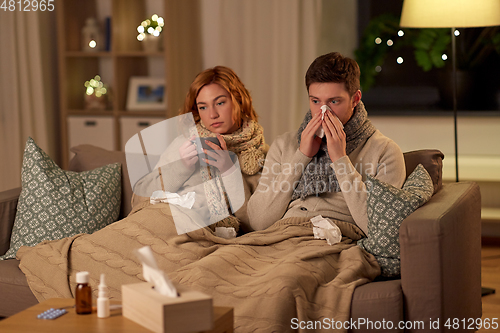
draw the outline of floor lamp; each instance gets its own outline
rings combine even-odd
[[[453,101],[454,123],[455,165],[456,180],[458,183],[459,178],[458,169],[458,149],[457,126],[457,88],[455,28],[478,27],[483,27],[500,25],[500,0],[404,0],[401,17],[400,26],[411,28],[451,28],[452,48],[453,82]]]
[[[404,0],[402,10],[400,25],[401,27],[416,28],[451,28],[452,48],[453,82],[454,141],[455,145],[455,164],[456,180],[458,183],[459,178],[458,169],[458,149],[457,126],[457,90],[456,57],[455,28],[478,27],[496,26],[500,24],[500,0]],[[487,288],[482,288],[483,295],[494,291],[493,289]]]

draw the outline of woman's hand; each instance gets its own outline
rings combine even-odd
[[[323,122],[321,118],[321,111],[314,116],[303,131],[301,135],[301,141],[299,149],[303,154],[311,158],[318,152],[322,141],[322,139],[315,135],[317,131],[322,125]]]
[[[346,155],[346,135],[343,129],[343,127],[339,119],[332,112],[328,111],[325,114],[324,121],[322,125],[327,139],[327,147],[330,158],[332,162],[336,161],[340,158]]]
[[[179,153],[182,161],[185,167],[189,170],[194,170],[196,162],[198,161],[198,153],[196,149],[196,146],[190,141],[194,139],[194,136],[190,138],[179,147]]]
[[[210,157],[215,160],[208,159],[204,159],[205,163],[218,168],[221,174],[224,174],[231,169],[234,165],[229,154],[224,138],[220,134],[216,134],[220,144],[219,146],[212,142],[205,140],[205,143],[214,150],[210,150],[204,149],[205,154]]]

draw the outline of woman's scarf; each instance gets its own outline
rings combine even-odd
[[[263,129],[261,125],[255,121],[251,120],[246,120],[239,129],[232,133],[221,135],[226,143],[228,150],[236,154],[238,158],[240,168],[243,173],[247,175],[253,175],[260,171],[262,167],[268,147],[264,140]],[[239,227],[239,222],[237,218],[231,215],[229,209],[230,205],[226,193],[219,170],[217,168],[209,166],[200,166],[201,173],[208,207],[211,215],[210,222],[215,223],[210,226],[214,231],[216,227],[234,227],[237,232]],[[218,135],[205,128],[201,122],[196,123],[196,128],[200,137],[215,137]]]
[[[341,192],[339,183],[332,167],[330,166],[332,162],[329,156],[325,136],[318,152],[308,164],[305,169],[298,184],[293,193],[292,200],[300,198],[303,200],[310,195],[318,195],[322,193],[331,192]],[[344,125],[344,131],[346,134],[346,154],[348,155],[354,151],[357,147],[365,142],[376,130],[367,117],[367,113],[361,100],[355,108],[352,116],[348,122]],[[309,109],[297,133],[299,147],[302,133],[312,118],[311,112]]]
[[[251,120],[245,120],[240,128],[231,134],[224,134],[222,136],[226,143],[228,150],[236,154],[238,158],[241,170],[245,175],[253,175],[260,171],[266,154],[268,149],[268,147],[264,140],[263,129],[261,125],[255,121]],[[215,137],[218,135],[206,129],[200,120],[196,125],[197,130],[200,137]]]

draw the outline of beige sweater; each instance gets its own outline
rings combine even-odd
[[[402,152],[397,144],[377,130],[367,141],[352,152],[349,156],[345,156],[330,165],[334,169],[343,192],[324,193],[318,196],[309,196],[304,200],[298,199],[291,201],[293,190],[300,179],[304,169],[311,160],[299,150],[295,132],[286,133],[278,137],[272,145],[267,156],[258,187],[248,202],[248,213],[251,229],[258,230],[267,228],[280,219],[291,217],[313,217],[319,215],[357,224],[366,235],[368,222],[367,213],[367,191],[364,182],[369,175],[400,188],[403,184],[405,179],[405,166]]]

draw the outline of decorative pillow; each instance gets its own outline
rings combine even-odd
[[[391,277],[400,275],[400,255],[399,232],[402,221],[418,208],[429,200],[433,194],[434,190],[432,179],[422,164],[419,164],[407,179],[401,190],[391,185],[369,176],[365,184],[369,190],[367,199],[368,233],[367,237],[357,242],[359,246],[375,256],[381,268],[381,276]]]
[[[115,163],[121,163],[122,168],[121,171],[122,176],[121,179],[122,192],[121,203],[121,207],[119,219],[125,218],[129,214],[132,209],[131,200],[133,192],[130,183],[127,166],[125,152],[121,151],[111,151],[98,147],[86,144],[84,145],[80,145],[70,148],[70,151],[75,154],[69,163],[68,170],[79,172],[92,170],[96,168]]]
[[[120,209],[121,182],[121,165],[117,163],[109,165],[93,170],[79,173],[60,169],[50,157],[36,145],[32,138],[28,138],[25,148],[21,175],[22,183],[22,190],[20,195],[9,249],[4,255],[0,256],[0,260],[15,258],[18,249],[22,246],[33,246],[45,240],[54,240],[72,236],[79,233],[91,233],[100,229],[113,222],[117,219]]]

